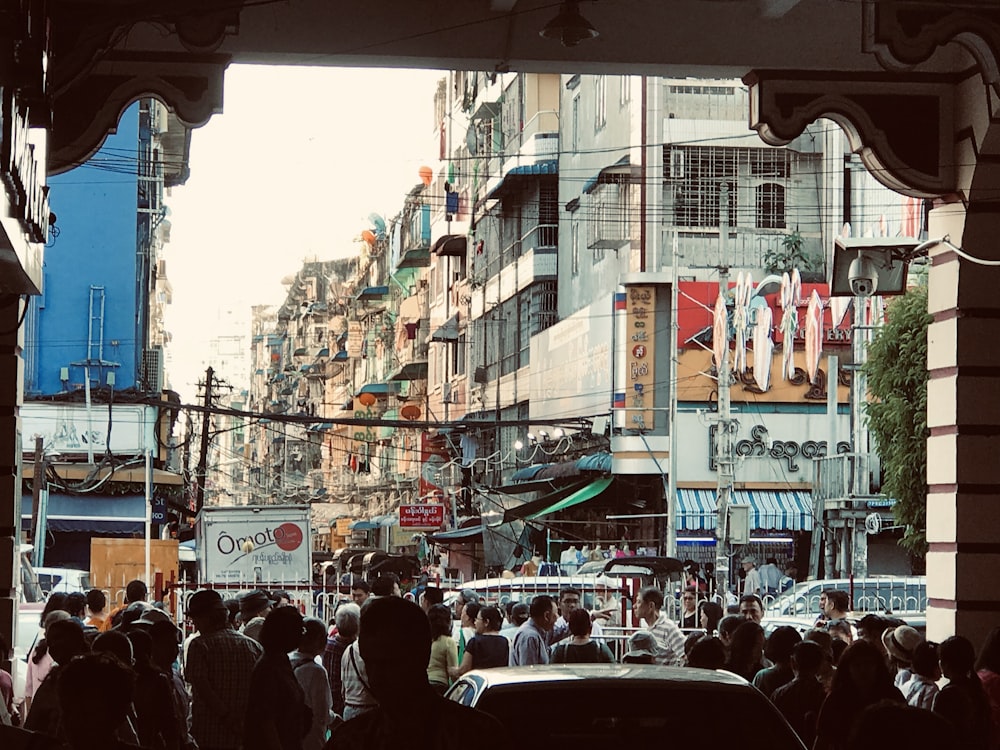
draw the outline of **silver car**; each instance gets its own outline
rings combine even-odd
[[[456,682],[446,695],[449,699],[490,713],[503,723],[513,737],[530,738],[532,745],[547,746],[552,742],[606,740],[621,748],[627,742],[669,741],[671,747],[705,747],[708,727],[728,727],[740,732],[732,737],[742,750],[804,750],[804,745],[773,705],[745,680],[728,672],[647,665],[558,665],[493,669],[469,672]]]

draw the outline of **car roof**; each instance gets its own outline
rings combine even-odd
[[[513,685],[524,686],[534,684],[574,681],[592,681],[596,683],[621,680],[650,681],[675,684],[687,688],[728,686],[734,688],[745,688],[749,684],[742,678],[727,671],[637,664],[552,664],[521,667],[511,667],[470,671],[466,676],[486,687]]]
[[[557,589],[564,586],[587,587],[616,588],[620,587],[620,581],[617,577],[601,575],[585,575],[570,576],[519,576],[511,578],[491,578],[468,581],[453,589],[454,591],[499,588],[540,588]]]

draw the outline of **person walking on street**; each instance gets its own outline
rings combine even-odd
[[[754,595],[761,596],[762,592],[762,587],[760,571],[756,567],[756,558],[749,556],[742,558],[741,562],[745,575],[742,591],[743,595]]]
[[[452,679],[456,679],[470,670],[509,666],[510,642],[501,632],[502,617],[497,607],[487,606],[480,609],[475,622],[476,634],[468,643],[461,664],[451,672]]]
[[[335,616],[336,635],[328,637],[322,657],[322,663],[328,674],[333,709],[334,713],[342,717],[344,713],[344,694],[342,680],[342,664],[344,652],[356,639],[359,631],[360,615],[360,607],[352,602],[347,602],[337,608]]]
[[[510,654],[510,666],[524,666],[549,663],[549,653],[547,645],[548,633],[552,630],[558,616],[555,602],[550,595],[539,595],[530,600],[530,617],[517,631]]]
[[[288,656],[296,679],[303,690],[305,702],[311,713],[311,723],[303,742],[303,750],[321,750],[325,744],[327,732],[332,720],[332,700],[326,668],[315,659],[323,652],[326,641],[326,628],[322,620],[314,618],[308,618],[303,621],[303,632],[296,650]]]

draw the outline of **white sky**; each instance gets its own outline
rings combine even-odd
[[[211,338],[230,334],[233,320],[248,320],[251,304],[280,304],[286,294],[280,278],[298,271],[304,258],[315,256],[322,260],[348,256],[354,252],[353,239],[368,227],[367,216],[374,212],[389,218],[400,211],[406,193],[420,181],[418,170],[422,164],[435,165],[437,140],[433,125],[433,97],[441,71],[232,66],[225,75],[224,112],[193,133],[190,159],[191,177],[165,200],[170,209],[171,239],[164,250],[174,300],[167,313],[167,329],[173,334],[168,363],[171,385],[187,401],[197,397],[196,381],[204,375]]]

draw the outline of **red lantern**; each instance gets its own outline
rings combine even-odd
[[[421,413],[420,407],[415,404],[405,404],[400,410],[400,415],[407,420],[414,420],[420,417]]]
[[[359,394],[357,400],[364,406],[370,406],[374,404],[377,400],[375,395],[369,392]]]
[[[429,186],[431,184],[433,177],[433,170],[428,166],[421,166],[418,171],[421,180],[425,186]]]
[[[373,246],[376,240],[376,235],[370,230],[365,229],[361,233],[362,238],[368,245]]]

